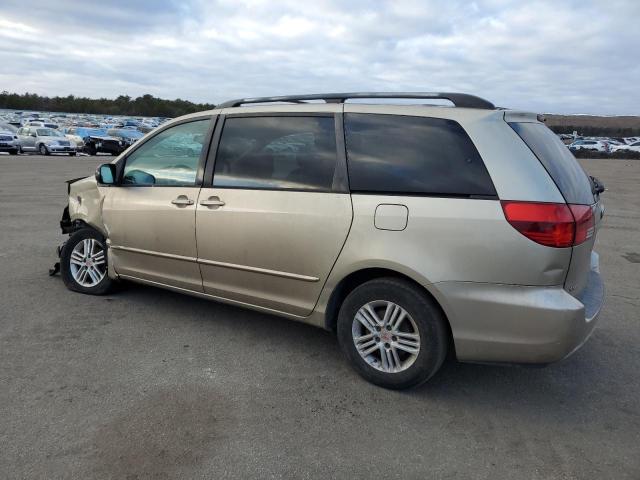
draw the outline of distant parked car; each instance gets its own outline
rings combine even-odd
[[[631,151],[640,152],[640,141],[627,145],[620,145],[614,146],[610,149],[612,153],[622,151]]]
[[[569,145],[568,148],[573,152],[581,150],[588,150],[602,152],[608,152],[609,148],[606,142],[597,140],[577,140]]]
[[[134,143],[145,136],[142,132],[136,130],[128,129],[120,128],[122,129],[111,129],[107,131],[108,135],[109,135],[120,140],[125,143],[124,147],[127,148]]]
[[[76,127],[71,127],[63,130],[63,134],[76,146],[76,151],[82,151],[84,147],[84,141],[81,135],[79,135],[77,131],[79,129]]]
[[[83,143],[83,151],[90,155],[95,155],[98,153],[108,153],[112,155],[119,155],[128,145],[123,141],[118,138],[109,135],[106,129],[79,127],[72,127],[67,130],[67,134],[76,136],[82,139]]]
[[[19,145],[18,138],[15,132],[4,128],[0,125],[0,151],[4,152],[8,152],[12,155],[18,154],[19,149]]]
[[[49,155],[52,153],[67,153],[72,156],[76,155],[76,150],[75,145],[72,145],[70,140],[65,137],[62,133],[57,130],[43,127],[21,127],[17,133],[20,151],[27,152],[31,151],[39,153],[43,155]]]

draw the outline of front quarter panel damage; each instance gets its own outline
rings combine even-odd
[[[107,232],[102,219],[102,208],[105,196],[105,187],[99,187],[94,176],[90,176],[74,182],[69,185],[69,216],[71,222],[82,222],[87,224],[101,232],[106,238]]]

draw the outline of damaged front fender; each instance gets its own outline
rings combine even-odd
[[[82,227],[87,225],[97,230],[107,238],[106,229],[102,220],[102,207],[104,199],[104,195],[97,183],[94,176],[93,176],[68,181],[69,202],[63,213],[60,223],[63,234],[72,233]]]

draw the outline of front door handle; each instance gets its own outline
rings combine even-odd
[[[216,196],[212,196],[208,198],[208,199],[200,201],[200,205],[206,206],[209,207],[221,207],[225,205],[225,202],[219,199],[220,198]]]
[[[170,202],[173,204],[179,206],[184,206],[193,205],[194,201],[188,198],[187,196],[183,195],[179,195],[179,196]]]

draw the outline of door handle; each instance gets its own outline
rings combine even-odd
[[[221,200],[216,196],[212,196],[205,200],[201,200],[199,204],[205,206],[210,207],[221,207],[225,205],[225,202]]]
[[[184,206],[193,205],[194,203],[195,202],[184,195],[181,195],[170,202],[173,204],[179,206]]]

